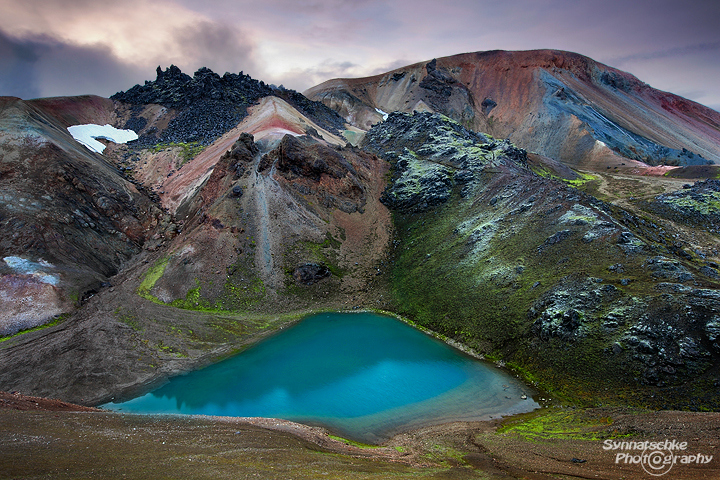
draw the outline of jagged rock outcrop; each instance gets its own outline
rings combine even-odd
[[[191,77],[183,72],[177,67],[172,65],[163,71],[158,66],[156,81],[147,81],[142,85],[137,85],[126,91],[116,93],[111,99],[131,104],[143,105],[153,103],[158,104],[171,108],[181,108],[209,100],[218,101],[229,104],[248,104],[272,93],[272,89],[262,82],[253,79],[242,72],[238,74],[226,73],[222,77],[206,67],[201,68]]]
[[[462,186],[462,196],[473,189],[484,170],[496,168],[501,159],[511,160],[520,166],[526,163],[526,153],[505,141],[497,141],[486,135],[472,132],[458,123],[440,115],[426,112],[411,114],[392,113],[387,121],[377,125],[364,137],[362,147],[374,153],[381,154],[392,164],[393,177],[380,200],[390,208],[403,212],[424,212],[449,200],[452,190],[457,186]]]
[[[163,71],[158,66],[156,80],[137,85],[126,91],[114,94],[111,99],[134,106],[132,114],[125,124],[125,128],[132,129],[140,134],[138,145],[153,145],[157,143],[177,143],[198,142],[207,145],[234,127],[246,116],[248,107],[258,102],[261,98],[273,95],[282,98],[309,117],[336,133],[343,128],[343,121],[337,114],[321,103],[312,101],[295,91],[271,86],[253,79],[242,71],[238,74],[226,73],[222,76],[205,67],[199,69],[192,77],[181,72],[178,67],[172,65]],[[143,105],[158,104],[174,111],[173,117],[162,130],[148,126],[147,118],[141,116]]]
[[[137,85],[126,91],[117,93],[110,98],[127,104],[141,106],[151,104],[158,104],[177,111],[177,116],[170,121],[165,130],[154,135],[150,132],[144,132],[139,140],[139,144],[154,144],[160,142],[189,142],[196,141],[207,144],[232,128],[246,115],[246,109],[261,98],[272,94],[272,89],[267,85],[250,77],[242,72],[238,74],[225,73],[222,77],[207,68],[200,68],[192,77],[181,72],[179,68],[173,65],[163,71],[158,66],[156,81],[147,81],[142,85]],[[126,123],[125,128],[137,129],[139,134],[145,125],[143,117],[133,116]]]
[[[246,164],[251,163],[259,152],[257,145],[255,144],[253,135],[243,131],[238,139],[232,146],[221,158],[221,160],[229,160],[234,161],[237,169],[241,168],[241,164]]]
[[[714,234],[720,234],[720,180],[712,179],[698,181],[691,185],[686,183],[685,188],[670,193],[657,196],[653,199],[641,202],[641,208],[680,223],[704,229]]]
[[[323,145],[307,137],[296,137],[287,134],[277,147],[263,156],[258,168],[262,173],[274,165],[279,175],[283,176],[293,189],[303,195],[317,195],[324,206],[338,208],[347,213],[362,212],[366,201],[366,189],[361,182],[358,173],[346,156],[345,150],[338,147],[334,148]],[[349,151],[351,157],[362,153]]]
[[[293,272],[293,276],[297,282],[307,285],[311,285],[331,275],[330,270],[324,265],[313,263],[307,263],[297,267]]]

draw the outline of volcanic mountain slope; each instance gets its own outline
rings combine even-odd
[[[172,374],[211,362],[291,319],[315,308],[347,308],[369,302],[378,307],[385,306],[383,295],[369,286],[381,281],[376,274],[385,261],[391,228],[388,210],[378,201],[385,184],[386,162],[357,149],[341,147],[346,141],[329,130],[328,122],[314,121],[277,96],[259,98],[240,123],[203,148],[188,149],[189,142],[110,144],[102,156],[91,153],[69,136],[61,123],[53,131],[59,148],[74,150],[74,161],[87,160],[81,181],[94,200],[100,198],[87,176],[96,169],[108,169],[102,183],[109,186],[120,171],[150,193],[122,204],[128,208],[145,207],[161,215],[142,233],[149,242],[133,244],[134,249],[123,258],[122,270],[108,282],[69,319],[40,331],[26,333],[2,342],[0,378],[1,389],[28,391],[93,404],[140,390]],[[163,115],[180,115],[163,106],[149,103],[138,108],[102,99],[102,115],[88,115],[81,120],[107,121],[121,127],[140,114],[157,113],[143,128],[153,128],[160,139],[173,123],[163,120]],[[73,261],[81,275],[95,257],[108,250],[118,257],[126,251],[110,242]],[[57,256],[34,256],[31,251],[17,251],[7,265],[45,265]],[[6,299],[21,310],[26,306],[21,295],[9,291]],[[36,164],[44,157],[31,150],[25,154]],[[8,176],[8,189],[23,183]],[[10,211],[7,221],[20,222],[19,215]],[[49,134],[42,130],[37,142],[46,142]],[[196,125],[203,139],[213,134]],[[48,186],[58,197],[63,190],[54,185]],[[176,131],[193,125],[174,123]],[[142,218],[150,223],[154,217],[150,213]],[[95,225],[108,220],[100,214]],[[300,105],[318,105],[295,99]],[[37,313],[24,308],[26,316]],[[65,228],[62,235],[72,238]]]
[[[237,74],[225,73],[222,77],[208,68],[201,68],[191,77],[173,65],[163,71],[158,66],[156,79],[115,94],[110,98],[128,106],[130,111],[124,127],[134,130],[140,135],[139,144],[146,145],[176,142],[197,142],[207,145],[237,125],[247,115],[247,108],[265,97],[275,96],[283,99],[336,134],[338,129],[344,129],[344,122],[336,113],[318,102],[313,102],[295,91],[267,85],[241,72]]]
[[[0,249],[4,260],[0,267],[0,334],[4,335],[45,323],[53,317],[73,311],[83,297],[97,290],[140,250],[148,237],[148,232],[164,222],[164,214],[139,187],[126,179],[116,167],[74,140],[65,128],[70,124],[110,120],[113,116],[112,102],[98,97],[63,98],[28,101],[7,97],[0,100],[0,196]]]
[[[393,175],[381,200],[393,210],[396,235],[391,283],[397,299],[396,310],[421,324],[526,371],[557,392],[588,392],[600,403],[612,398],[664,407],[692,407],[692,401],[718,408],[712,385],[718,381],[718,314],[720,306],[717,263],[709,260],[714,251],[682,248],[682,230],[669,230],[581,192],[558,181],[538,176],[529,168],[525,152],[504,141],[474,133],[446,117],[426,112],[412,115],[396,113],[371,129],[363,140],[363,148],[391,162]],[[657,387],[662,387],[662,395],[655,396]]]
[[[695,165],[720,161],[720,113],[672,94],[655,90],[631,75],[571,52],[539,50],[517,52],[495,51],[461,54],[412,65],[368,78],[330,80],[308,90],[306,95],[335,109],[349,122],[364,129],[381,120],[383,112],[433,111],[444,114],[471,129],[508,139],[525,149],[580,167],[603,168],[624,163],[641,164]]]

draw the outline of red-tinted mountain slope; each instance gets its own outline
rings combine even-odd
[[[651,164],[687,164],[720,163],[720,113],[684,98],[654,89],[631,75],[575,53],[548,50],[514,52],[496,51],[461,54],[412,65],[368,78],[330,80],[307,91],[308,98],[321,101],[340,112],[349,122],[365,129],[383,118],[376,110],[409,112],[431,110],[445,114],[472,129],[510,140],[527,149],[573,165],[598,167],[629,159]]]

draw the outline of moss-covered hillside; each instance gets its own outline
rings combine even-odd
[[[718,271],[699,256],[680,248],[663,228],[583,193],[559,181],[538,176],[528,168],[524,152],[505,142],[469,132],[445,116],[426,114],[394,114],[368,132],[363,147],[390,161],[394,172],[382,200],[393,209],[396,232],[392,278],[398,311],[419,323],[468,344],[496,360],[503,361],[557,394],[589,404],[618,402],[674,408],[719,408],[713,391],[717,376],[720,295],[715,280]]]

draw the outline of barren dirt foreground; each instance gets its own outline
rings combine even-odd
[[[274,419],[132,415],[102,412],[57,401],[0,392],[0,479],[29,478],[234,478],[455,478],[514,479],[587,478],[609,479],[654,478],[645,471],[674,479],[712,479],[720,477],[720,466],[716,451],[720,434],[720,413],[634,412],[614,409],[592,409],[548,408],[536,413],[487,422],[445,424],[399,435],[381,447],[358,445],[330,435],[322,429]],[[653,458],[666,458],[668,454],[674,455],[676,463],[664,466],[654,463]],[[650,451],[637,450],[646,441]]]

